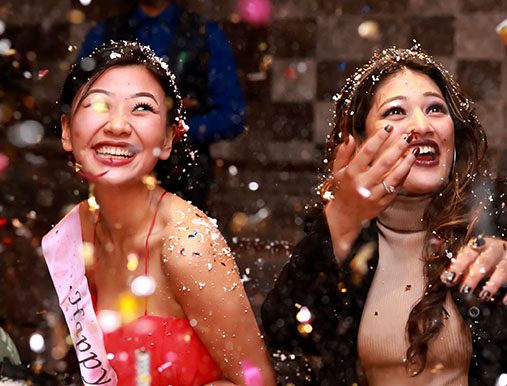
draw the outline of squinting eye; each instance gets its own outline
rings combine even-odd
[[[93,111],[97,112],[98,113],[105,113],[109,111],[109,106],[106,101],[102,100],[93,100],[90,105]]]
[[[154,110],[152,106],[147,103],[139,103],[134,106],[134,111],[148,111],[153,112]]]

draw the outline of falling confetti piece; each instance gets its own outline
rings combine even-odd
[[[358,189],[357,187],[357,191],[362,197],[366,198],[369,198],[371,195],[372,194],[370,190],[364,187],[359,187]]]
[[[499,23],[496,27],[496,32],[500,37],[505,46],[507,47],[507,19],[504,19],[503,21]]]
[[[92,212],[92,213],[100,209],[100,207],[96,200],[95,195],[94,197],[93,195],[89,197],[87,201],[88,201],[88,204],[90,212]]]
[[[143,176],[142,180],[143,184],[147,187],[148,190],[153,190],[156,188],[157,184],[157,180],[154,176],[150,175],[145,175],[147,176]]]
[[[97,113],[102,114],[106,113],[109,111],[109,107],[108,103],[104,100],[100,98],[96,98],[91,102],[90,106],[93,111]]]
[[[240,17],[247,23],[251,24],[255,26],[263,26],[269,23],[271,19],[272,15],[272,6],[270,0],[239,0],[237,4],[237,12]]]
[[[142,297],[146,297],[151,295],[155,292],[156,286],[156,281],[150,276],[145,275],[141,275],[133,279],[130,287],[132,293],[136,296]]]
[[[117,299],[118,309],[120,313],[123,323],[129,323],[137,318],[142,308],[143,303],[140,297],[133,296],[131,292],[125,291],[120,294]]]
[[[247,360],[241,362],[241,366],[243,371],[245,383],[246,386],[263,386],[262,377],[260,370],[258,367],[253,366],[251,362]]]
[[[94,260],[94,247],[92,243],[87,242],[83,242],[82,246],[81,255],[83,263],[84,263],[85,267],[89,267],[93,266]]]
[[[151,384],[150,361],[151,363],[150,356],[150,352],[142,348],[135,351],[136,365],[135,364],[136,370],[136,386],[150,386]]]
[[[49,72],[49,70],[48,69],[38,70],[37,80],[40,80],[44,78]]]
[[[72,24],[80,24],[84,22],[86,18],[85,13],[77,9],[73,9],[71,10],[70,10],[67,17],[68,21]]]
[[[380,28],[378,22],[370,20],[366,20],[361,23],[358,27],[358,32],[359,36],[366,40],[373,41],[377,41],[380,39],[381,35]]]
[[[103,332],[107,334],[116,330],[121,326],[121,315],[119,312],[112,310],[102,310],[98,312],[97,318]]]
[[[309,309],[305,306],[302,306],[296,315],[296,319],[301,323],[306,323],[310,321],[312,316],[312,315]]]
[[[297,72],[293,67],[289,66],[290,67],[286,67],[284,71],[284,76],[289,80],[293,80],[297,79]]]
[[[127,257],[127,269],[132,272],[136,270],[138,266],[139,262],[139,260],[136,254],[134,253],[129,253]]]
[[[29,339],[29,345],[31,350],[36,353],[41,353],[46,350],[45,349],[45,342],[44,338],[41,334],[36,332],[31,335]]]

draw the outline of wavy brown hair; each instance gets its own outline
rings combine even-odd
[[[409,344],[406,354],[407,360],[407,371],[413,376],[421,373],[425,368],[429,344],[439,333],[443,325],[444,318],[448,315],[443,306],[449,289],[441,282],[440,277],[449,260],[449,253],[455,255],[469,236],[470,212],[470,191],[474,178],[481,170],[487,146],[485,133],[476,116],[472,102],[465,96],[459,85],[441,64],[437,63],[417,45],[409,49],[390,48],[375,53],[368,63],[358,69],[346,82],[343,88],[333,99],[335,103],[335,112],[332,132],[327,136],[325,164],[328,166],[326,176],[321,188],[322,193],[328,190],[331,183],[329,175],[337,147],[351,133],[359,144],[366,138],[365,123],[376,90],[386,78],[404,69],[408,69],[425,74],[438,85],[449,107],[455,130],[455,160],[447,183],[435,194],[424,214],[424,224],[427,232],[424,244],[425,268],[424,272],[426,285],[424,294],[412,308],[406,326]]]

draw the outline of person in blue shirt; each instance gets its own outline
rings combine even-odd
[[[212,142],[234,138],[244,130],[244,112],[245,104],[232,50],[224,31],[214,22],[205,20],[196,14],[188,11],[171,0],[139,0],[129,12],[112,17],[100,22],[88,32],[78,55],[78,60],[89,55],[94,49],[111,40],[122,40],[137,41],[152,48],[157,55],[165,59],[174,74],[184,101],[189,129],[187,143],[174,146],[170,161],[158,163],[156,170],[163,187],[171,191],[178,193],[202,209],[207,209],[205,204],[208,191],[213,181],[213,161],[210,156],[209,147]]]

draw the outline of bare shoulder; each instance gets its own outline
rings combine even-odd
[[[216,221],[188,202],[174,195],[170,195],[163,207],[163,216],[166,222],[163,239],[162,254],[164,268],[173,280],[181,274],[188,277],[199,278],[208,277],[208,279],[223,270],[228,271],[232,270],[237,274],[237,269],[232,256],[231,251],[220,232],[217,225]]]

